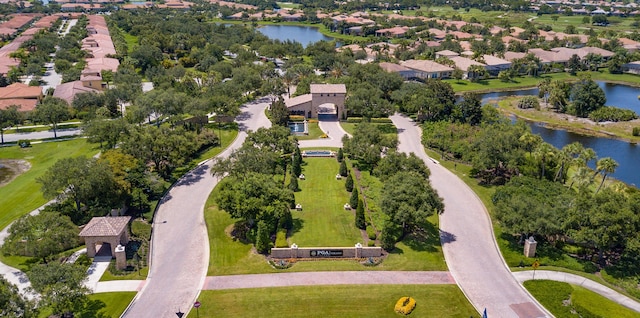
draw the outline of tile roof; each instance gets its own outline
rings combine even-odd
[[[310,94],[327,93],[337,93],[346,94],[346,85],[344,84],[311,84],[310,87]]]
[[[301,104],[311,102],[312,100],[312,95],[310,94],[305,94],[303,95],[297,96],[289,99],[285,99],[285,104],[289,109],[289,107],[293,107]]]
[[[0,100],[0,109],[7,109],[8,107],[12,105],[16,105],[20,106],[19,111],[24,112],[33,111],[35,108],[38,101],[37,99],[4,99]]]
[[[18,98],[37,99],[42,96],[42,92],[40,86],[31,86],[21,83],[14,83],[5,87],[0,87],[0,99],[14,99]]]
[[[119,217],[96,217],[92,218],[88,224],[84,226],[82,230],[79,235],[80,237],[97,236],[118,236],[125,230],[130,218],[129,216],[121,216]]]
[[[442,72],[453,71],[453,68],[440,64],[430,60],[408,60],[401,62],[401,65],[415,70],[426,72]]]
[[[378,64],[381,68],[387,72],[393,72],[410,71],[411,69],[409,68],[398,64],[386,62],[382,62]]]
[[[98,90],[91,88],[83,86],[83,83],[80,81],[74,81],[72,82],[64,83],[57,86],[55,89],[53,96],[64,99],[67,103],[71,104],[75,96],[80,93],[89,92],[99,92]]]
[[[476,65],[485,66],[485,64],[463,57],[458,56],[454,56],[449,58],[455,63],[456,67],[464,71],[465,71],[472,65]]]

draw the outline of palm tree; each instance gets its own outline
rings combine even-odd
[[[618,163],[613,159],[609,157],[599,159],[596,165],[596,173],[600,172],[602,175],[602,180],[596,192],[596,194],[599,192],[603,185],[608,175],[615,172],[616,168],[618,167]]]
[[[593,178],[591,176],[591,172],[589,168],[585,167],[579,167],[576,171],[571,177],[572,181],[570,185],[570,188],[572,188],[574,183],[575,183],[577,187],[579,192],[584,190],[585,189],[593,182]]]
[[[538,145],[534,151],[533,155],[536,159],[540,161],[541,165],[541,173],[540,177],[541,179],[545,177],[545,169],[547,161],[551,158],[555,156],[556,150],[553,146],[548,143],[544,142]]]
[[[526,133],[522,135],[519,139],[519,140],[523,145],[523,147],[529,154],[531,157],[533,149],[542,142],[542,138],[538,135],[537,134],[533,134],[530,132],[526,132]]]
[[[579,156],[579,159],[581,159],[582,163],[583,166],[587,166],[589,162],[590,161],[595,159],[596,158],[596,154],[594,150],[590,148],[586,148],[584,149],[583,149]]]
[[[557,181],[558,179],[563,180],[567,169],[569,165],[582,166],[582,161],[578,158],[584,149],[583,145],[578,142],[573,142],[573,143],[566,145],[559,153],[560,166],[553,181]]]

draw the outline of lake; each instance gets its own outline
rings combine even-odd
[[[637,96],[640,95],[640,88],[626,85],[616,84],[597,81],[598,86],[602,88],[607,99],[606,105],[632,110],[639,114],[640,114],[640,101]],[[485,103],[493,99],[498,99],[503,97],[512,96],[538,95],[539,89],[537,88],[530,88],[521,90],[494,92],[481,94],[483,103]]]
[[[256,29],[271,39],[276,39],[282,41],[290,40],[299,42],[305,47],[312,43],[324,40],[325,41],[331,41],[335,39],[327,36],[319,32],[318,28],[306,26],[284,25],[263,25]]]
[[[563,130],[558,130],[547,128],[544,124],[529,122],[532,132],[540,135],[544,140],[559,149],[570,143],[578,141],[586,147],[591,148],[596,152],[599,158],[606,157],[610,157],[617,161],[619,165],[612,177],[631,185],[640,186],[640,166],[637,161],[640,160],[640,146],[634,145],[627,142],[608,138],[596,137],[582,135]],[[640,88],[617,84],[613,84],[602,82],[597,82],[599,86],[603,89],[607,98],[607,105],[609,105],[632,110],[640,114],[640,102],[637,97],[640,93]],[[522,90],[485,93],[481,95],[483,103],[504,97],[511,96],[538,95],[538,88],[531,88]]]

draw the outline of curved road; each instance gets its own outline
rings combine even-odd
[[[146,283],[125,312],[122,317],[168,317],[175,318],[178,311],[189,312],[205,280],[209,259],[209,251],[207,231],[203,213],[206,200],[218,181],[210,173],[211,162],[207,162],[182,177],[170,190],[161,201],[154,218],[150,270]],[[243,106],[242,113],[236,120],[241,127],[236,141],[218,156],[227,156],[234,150],[241,146],[249,130],[255,130],[260,127],[269,127],[272,125],[263,112],[268,105],[266,98]]]
[[[463,292],[478,311],[482,312],[487,309],[488,316],[505,318],[514,317],[524,318],[545,317],[552,317],[516,280],[505,263],[497,247],[490,219],[484,205],[471,189],[458,177],[432,160],[427,156],[421,143],[421,130],[410,118],[396,114],[390,117],[398,130],[399,145],[398,150],[407,153],[414,153],[426,163],[431,172],[430,180],[433,186],[444,199],[445,211],[440,217],[440,234],[445,258],[450,272]]]

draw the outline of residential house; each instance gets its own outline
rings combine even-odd
[[[484,60],[485,68],[491,76],[495,76],[501,71],[507,70],[511,67],[512,63],[510,61],[491,55],[483,55],[482,58]]]
[[[403,61],[399,64],[414,71],[412,78],[430,79],[437,79],[450,78],[453,72],[453,68],[435,62],[430,60],[406,60],[408,61]]]
[[[391,73],[397,73],[401,76],[406,80],[417,77],[415,75],[416,71],[410,68],[394,63],[384,62],[382,62],[378,65],[385,71]]]
[[[640,61],[636,61],[628,63],[622,65],[622,68],[623,72],[633,74],[640,75]]]

